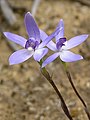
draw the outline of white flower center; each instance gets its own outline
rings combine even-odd
[[[63,42],[64,45],[60,48],[59,52],[66,51],[67,49],[66,44],[67,46],[67,40],[64,44]]]

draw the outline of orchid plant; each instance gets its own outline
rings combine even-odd
[[[77,46],[78,45],[85,41],[88,37],[88,35],[86,34],[81,35],[74,37],[67,41],[66,37],[64,37],[64,23],[62,19],[59,22],[59,23],[56,28],[54,32],[49,36],[43,31],[40,29],[39,28],[30,12],[26,12],[24,20],[26,29],[28,35],[28,39],[25,39],[24,37],[8,32],[4,32],[4,34],[8,40],[10,40],[16,43],[17,44],[21,45],[24,48],[22,49],[17,51],[12,54],[9,58],[9,64],[12,65],[21,63],[25,61],[33,56],[34,60],[38,62],[39,63],[41,72],[44,76],[47,79],[54,89],[59,97],[61,102],[61,106],[64,112],[68,118],[69,120],[73,120],[73,119],[63,98],[60,92],[52,79],[52,78],[49,73],[46,69],[45,66],[53,61],[58,57],[60,57],[61,61],[65,62],[63,63],[70,62],[71,62],[83,59],[83,58],[81,55],[75,54],[68,50],[70,49]],[[89,120],[90,120],[90,113],[89,113],[86,105],[84,101],[79,94],[75,87],[70,74],[68,70],[67,69],[66,65],[63,67],[65,67],[66,73],[69,80],[76,94],[79,98],[83,104],[85,109],[85,111],[87,115]],[[48,52],[48,48],[54,52],[55,52],[54,54],[50,56],[44,61],[43,62],[43,58]],[[55,36],[56,43],[55,44],[52,40]]]
[[[84,107],[84,109],[89,119],[90,120],[90,112],[89,114],[87,106],[82,98],[79,94],[79,93],[76,89],[73,82],[70,74],[67,68],[66,62],[72,62],[77,61],[83,59],[83,57],[81,55],[75,54],[68,50],[70,49],[74,47],[75,47],[83,42],[87,39],[89,35],[87,34],[80,35],[72,38],[70,40],[66,41],[66,38],[64,36],[64,23],[62,19],[61,19],[57,27],[57,28],[61,29],[61,30],[57,36],[55,37],[56,41],[56,45],[53,41],[50,41],[47,45],[48,48],[55,52],[55,53],[47,58],[42,64],[42,68],[45,67],[45,66],[53,61],[59,56],[64,66],[67,76],[72,87],[74,91],[82,103]],[[40,34],[43,41],[49,36],[44,32],[45,31],[40,30]]]

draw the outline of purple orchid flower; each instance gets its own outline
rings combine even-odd
[[[50,41],[47,45],[48,48],[55,52],[55,53],[50,56],[43,62],[42,67],[46,67],[45,66],[53,61],[59,56],[62,61],[67,62],[72,62],[77,61],[83,59],[83,57],[81,55],[75,54],[68,50],[70,49],[77,46],[78,45],[85,41],[88,37],[88,35],[86,34],[80,35],[72,38],[68,41],[65,40],[67,40],[64,36],[64,23],[62,19],[61,19],[57,27],[58,28],[60,29],[62,27],[61,31],[59,33],[55,38],[56,38],[56,44],[52,41]],[[44,31],[40,30],[41,39],[44,41],[48,36]]]
[[[24,18],[26,30],[29,37],[29,39],[28,40],[21,36],[8,32],[4,32],[4,35],[10,40],[22,46],[23,47],[25,48],[20,50],[19,50],[15,52],[9,57],[9,61],[10,65],[17,64],[21,63],[25,61],[33,56],[36,61],[39,61],[47,54],[48,50],[47,48],[44,48],[47,43],[58,34],[59,30],[60,29],[56,29],[55,32],[53,32],[50,36],[46,38],[44,42],[41,42],[40,39],[40,31],[35,21],[30,13],[31,12],[27,12],[25,15],[25,18]]]

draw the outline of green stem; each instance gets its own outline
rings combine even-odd
[[[60,92],[55,84],[52,79],[48,72],[45,68],[46,67],[42,68],[41,67],[41,72],[43,75],[49,82],[52,86],[59,97],[61,101],[61,106],[64,112],[69,119],[69,120],[73,120],[66,105],[62,96]],[[41,64],[40,62],[39,64]]]
[[[86,113],[89,120],[90,120],[90,114],[88,110],[87,106],[84,101],[82,97],[81,97],[79,93],[76,89],[73,82],[70,74],[67,68],[67,66],[65,62],[64,64],[63,64],[68,78],[71,85],[74,91],[75,92],[79,99],[82,103],[84,107],[84,109]]]

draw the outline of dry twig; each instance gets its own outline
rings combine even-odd
[[[31,11],[32,15],[35,16],[37,9],[41,1],[42,0],[34,0],[34,1]]]
[[[85,5],[90,6],[90,0],[74,0],[79,2],[80,2],[80,3]]]
[[[0,6],[3,14],[5,18],[11,26],[15,24],[17,20],[15,15],[14,14],[7,1],[5,0],[0,0]]]

